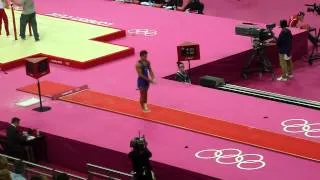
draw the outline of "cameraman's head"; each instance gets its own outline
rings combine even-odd
[[[280,27],[283,29],[287,28],[288,26],[287,20],[281,20],[280,23]]]
[[[146,149],[147,143],[144,138],[145,137],[138,137],[134,138],[132,141],[131,139],[130,146],[133,150],[134,151],[144,151]]]

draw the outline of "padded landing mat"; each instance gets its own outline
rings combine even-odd
[[[148,113],[141,112],[139,104],[137,101],[88,90],[83,91],[60,98],[60,100],[85,106],[98,109],[112,112],[145,120],[179,128],[188,130],[199,133],[217,137],[241,143],[263,148],[290,155],[308,159],[320,162],[320,143],[268,131],[254,128],[208,117],[159,106],[155,105],[148,105],[152,112]],[[73,87],[66,85],[45,81],[41,83],[41,89],[44,95],[51,97],[59,93],[72,89]],[[21,91],[36,94],[37,92],[37,86],[35,84],[17,89]]]
[[[5,69],[9,69],[24,64],[24,59],[28,57],[38,57],[44,56],[49,57],[50,61],[53,63],[82,69],[92,67],[104,63],[116,60],[134,54],[134,49],[130,47],[107,43],[108,41],[126,36],[126,31],[124,30],[85,23],[37,14],[37,21],[39,29],[40,38],[40,42],[35,42],[33,37],[29,37],[29,32],[27,29],[26,40],[18,39],[16,42],[13,35],[12,18],[10,10],[6,10],[6,14],[8,15],[11,35],[8,37],[4,36],[0,36],[0,68]],[[16,11],[15,16],[17,24],[17,31],[19,36],[19,18],[21,12]]]

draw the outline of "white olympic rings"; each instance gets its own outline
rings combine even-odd
[[[266,163],[262,160],[265,158],[261,155],[257,154],[242,154],[242,151],[238,149],[234,149],[231,148],[227,149],[220,149],[222,150],[214,149],[209,149],[198,151],[195,155],[196,158],[209,160],[210,159],[215,159],[216,162],[220,164],[227,165],[236,164],[236,165],[239,169],[246,170],[255,170],[260,169],[266,166]],[[207,153],[213,153],[214,154],[206,156],[204,154],[203,156],[200,154]],[[250,165],[249,164],[254,166],[249,167],[244,166],[246,165]],[[230,159],[234,159],[231,162]],[[252,158],[247,158],[250,157]]]
[[[151,37],[151,36],[155,36],[159,33],[155,30],[149,29],[131,29],[127,31],[129,32],[128,33],[131,35],[139,35]]]
[[[288,133],[304,133],[304,135],[310,138],[320,138],[320,123],[312,123],[310,124],[307,120],[303,119],[289,119],[284,121],[280,124],[283,126],[283,130]],[[318,125],[318,129],[317,127]]]

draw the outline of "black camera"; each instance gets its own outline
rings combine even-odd
[[[266,28],[271,31],[272,30],[276,27],[276,24],[274,23],[272,24],[268,24],[267,23]]]
[[[319,15],[320,15],[320,4],[317,5],[316,3],[312,4],[305,4],[305,6],[309,7],[307,8],[307,12],[311,12],[316,13]]]
[[[144,136],[140,137],[141,136],[133,138],[130,142],[130,147],[131,147],[135,149],[144,149],[146,148],[148,143],[147,142]]]
[[[276,24],[270,24],[266,25],[266,28],[262,28],[254,24],[248,23],[242,23],[244,24],[237,25],[235,29],[235,31],[237,35],[246,36],[253,37],[251,38],[257,39],[262,42],[272,38],[274,37],[274,33],[272,31],[276,26]]]

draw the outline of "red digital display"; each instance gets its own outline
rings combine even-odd
[[[187,42],[182,44],[177,47],[178,59],[180,61],[198,60],[200,59],[200,48],[198,44],[192,43]]]

